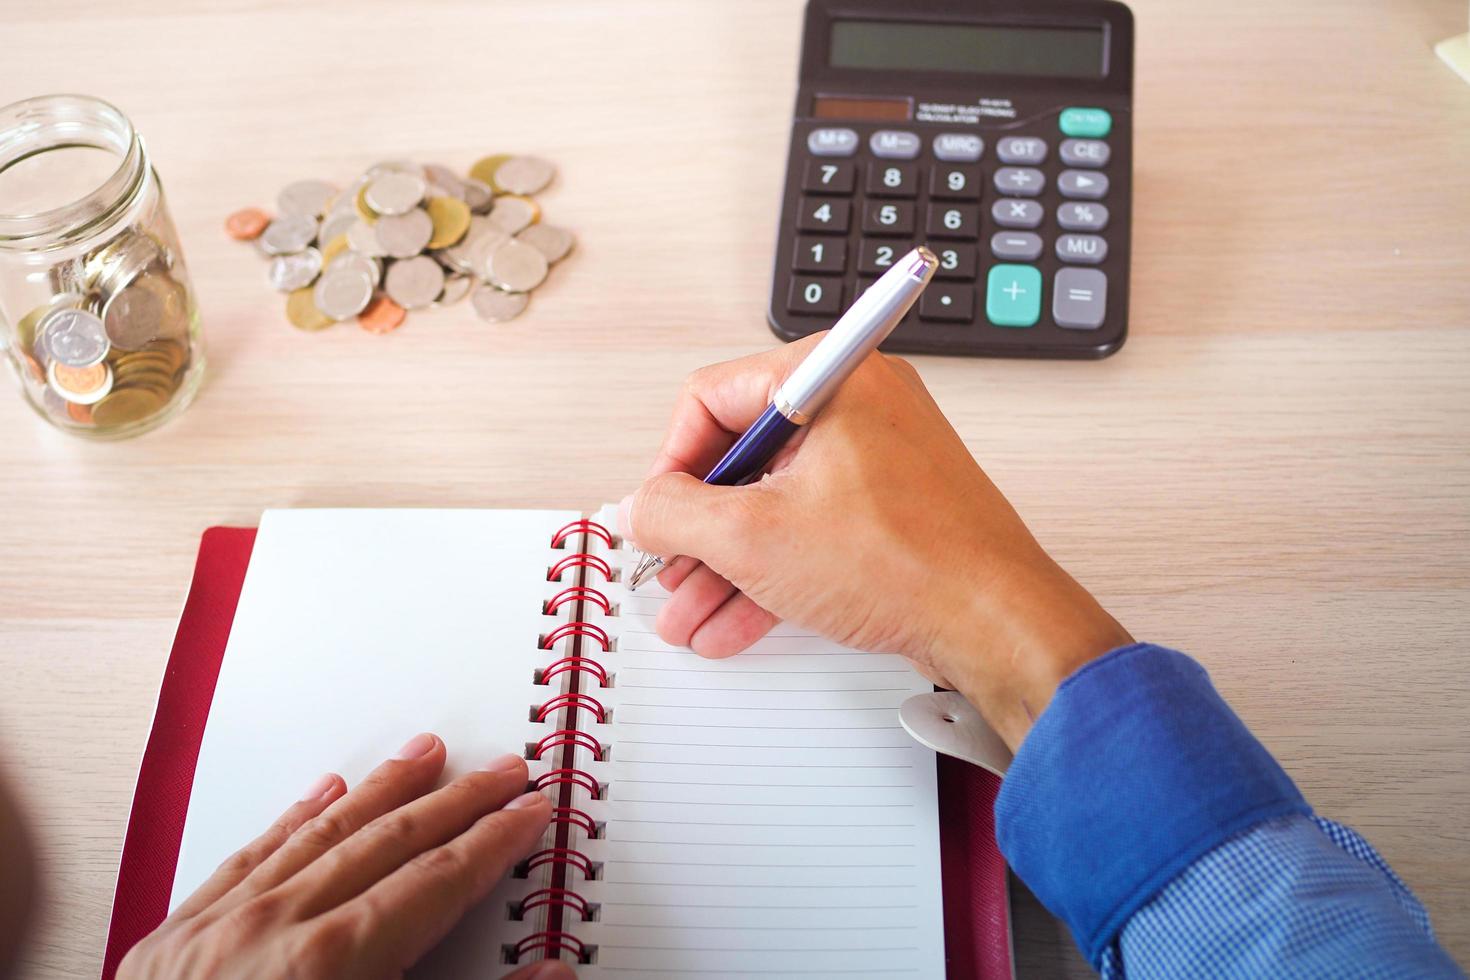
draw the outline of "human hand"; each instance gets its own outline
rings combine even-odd
[[[324,776],[263,835],[231,857],[154,932],[132,949],[118,969],[119,980],[148,977],[271,978],[397,977],[437,943],[540,837],[551,817],[550,801],[540,793],[526,793],[526,762],[510,754],[435,791],[445,760],[445,746],[436,736],[421,733],[350,791],[334,773]],[[509,980],[567,980],[575,975],[568,965],[549,959],[511,973]]]
[[[856,649],[904,654],[940,684],[961,690],[1014,749],[1062,680],[1081,664],[1132,639],[1037,543],[1014,510],[981,470],[907,361],[877,354],[870,356],[811,425],[777,456],[767,477],[746,487],[708,487],[699,480],[768,405],[773,393],[820,337],[814,337],[770,352],[705,368],[690,376],[678,400],[664,443],[647,480],[620,508],[620,529],[633,543],[654,554],[681,555],[659,574],[660,583],[673,594],[655,623],[663,640],[719,658],[743,650],[784,618]]]

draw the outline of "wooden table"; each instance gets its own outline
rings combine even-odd
[[[213,524],[253,524],[263,508],[289,506],[592,507],[632,489],[652,455],[679,379],[696,366],[771,346],[763,315],[794,85],[801,9],[797,0],[714,2],[339,4],[249,0],[221,7],[154,0],[124,5],[67,1],[7,9],[4,99],[55,91],[90,91],[123,106],[144,134],[165,182],[204,308],[211,374],[195,407],[168,427],[126,444],[92,444],[49,430],[11,394],[0,399],[0,752],[31,813],[49,893],[23,972],[34,977],[87,976],[98,967],[133,780],[200,531]],[[1134,0],[1138,29],[1132,337],[1119,355],[1097,364],[918,359],[919,369],[978,457],[1051,549],[1137,635],[1192,651],[1321,811],[1363,830],[1424,899],[1451,954],[1470,963],[1470,296],[1470,90],[1431,55],[1431,42],[1465,28],[1464,0],[1244,0],[1231,4]],[[487,327],[466,306],[416,315],[386,338],[345,326],[312,336],[291,330],[252,250],[224,238],[223,215],[308,175],[344,181],[378,158],[404,156],[461,166],[497,150],[535,151],[560,163],[560,180],[542,199],[549,219],[578,230],[579,248],[514,324]],[[1021,974],[1083,973],[1063,930],[1028,896],[1017,896]]]

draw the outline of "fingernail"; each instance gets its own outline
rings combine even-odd
[[[402,746],[394,758],[401,761],[415,759],[423,756],[429,752],[435,747],[437,740],[435,736],[429,733],[421,733],[410,740]]]
[[[335,788],[337,777],[330,772],[322,775],[309,786],[301,798],[301,802],[317,800],[324,797]]]
[[[617,533],[628,538],[631,534],[631,513],[633,501],[633,494],[629,494],[622,499],[618,506],[618,526]]]
[[[546,799],[540,792],[530,792],[514,799],[505,805],[504,809],[509,810],[516,810],[535,806]]]
[[[511,753],[507,753],[487,763],[481,767],[482,771],[509,771],[518,768],[521,762],[521,757]]]

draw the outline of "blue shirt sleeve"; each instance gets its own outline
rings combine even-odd
[[[1394,975],[1401,963],[1408,976],[1459,975],[1451,960],[1435,945],[1422,909],[1367,843],[1347,829],[1316,818],[1288,776],[1215,691],[1202,667],[1182,653],[1138,643],[1116,650],[1078,670],[1062,684],[1016,754],[996,803],[997,839],[1011,866],[1046,906],[1066,922],[1090,963],[1112,975]]]

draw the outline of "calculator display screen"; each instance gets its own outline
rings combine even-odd
[[[832,23],[830,58],[831,67],[882,70],[937,71],[1085,78],[1101,78],[1105,73],[1105,38],[1103,30],[1092,28],[1049,28],[841,20]]]

